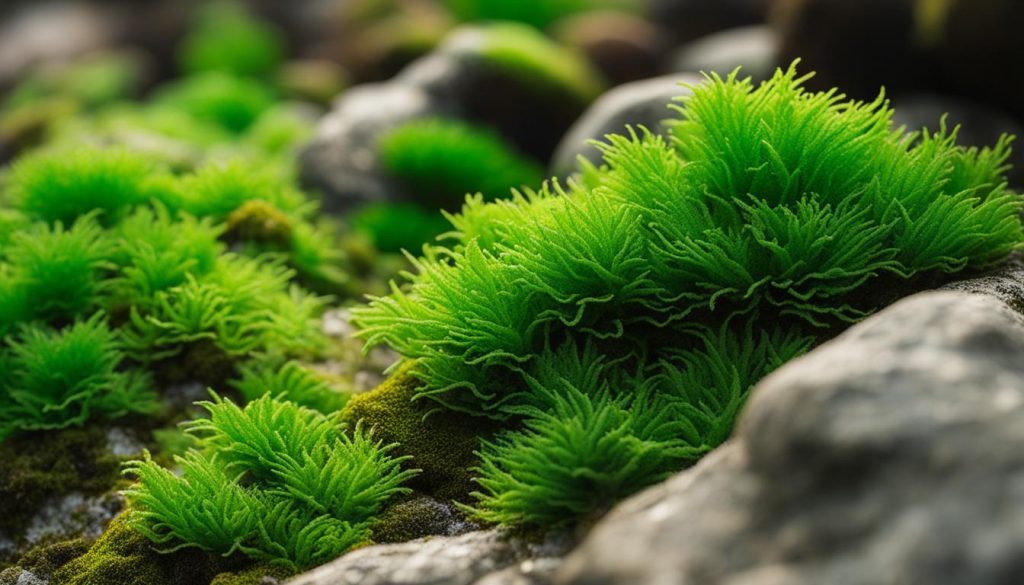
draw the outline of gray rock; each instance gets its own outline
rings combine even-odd
[[[1004,265],[988,273],[972,278],[954,282],[942,287],[943,290],[989,295],[997,298],[1018,312],[1024,314],[1024,262],[1018,255]]]
[[[731,29],[710,35],[687,44],[677,50],[672,57],[671,71],[698,73],[717,73],[724,76],[741,67],[741,75],[751,77],[756,83],[768,79],[780,64],[778,57],[780,40],[777,32],[767,25],[756,25]]]
[[[924,583],[931,585],[1008,585],[1019,582],[1024,563],[1024,347],[1024,320],[1003,303],[989,296],[944,291],[919,294],[894,305],[804,357],[788,364],[757,385],[734,439],[689,470],[624,502],[600,523],[557,574],[556,584],[644,584],[749,585]]]
[[[471,585],[484,576],[501,570],[525,559],[529,551],[526,545],[498,531],[477,531],[458,536],[426,538],[400,544],[377,545],[354,551],[330,563],[289,581],[290,585]]]
[[[41,578],[31,572],[15,567],[0,572],[0,585],[48,585],[49,581]]]
[[[443,115],[443,108],[425,92],[415,87],[394,83],[362,85],[347,92],[336,102],[333,110],[318,124],[316,136],[300,157],[301,178],[305,184],[324,193],[324,210],[328,212],[341,212],[366,203],[384,201],[397,201],[404,198],[404,189],[380,170],[376,152],[378,139],[384,133],[411,119],[435,115]]]
[[[655,132],[668,134],[661,122],[672,117],[674,113],[668,106],[675,98],[692,93],[682,83],[696,84],[702,81],[701,77],[690,74],[674,74],[625,84],[615,88],[602,95],[567,132],[557,147],[550,166],[551,174],[564,177],[578,170],[578,157],[582,156],[593,163],[600,163],[602,157],[598,148],[588,142],[592,140],[602,140],[607,134],[625,134],[627,126],[643,126]]]

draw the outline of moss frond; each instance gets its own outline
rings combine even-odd
[[[188,432],[199,437],[202,450],[193,450],[177,461],[184,471],[180,478],[147,458],[131,463],[125,471],[139,480],[133,488],[125,492],[132,502],[131,524],[168,552],[183,547],[195,547],[226,555],[238,549],[253,557],[294,568],[308,568],[335,557],[369,538],[369,524],[387,500],[408,490],[400,486],[416,472],[401,469],[402,458],[388,455],[393,446],[384,446],[358,427],[346,434],[334,418],[266,395],[241,408],[215,395],[212,401],[203,404],[211,416],[188,424]]]
[[[329,382],[325,376],[295,361],[289,361],[281,365],[269,360],[253,360],[240,367],[240,378],[232,383],[248,403],[266,395],[271,395],[282,400],[288,400],[323,413],[328,414],[338,411],[346,405],[351,393]]]
[[[104,415],[114,418],[131,412],[152,413],[159,407],[150,380],[143,372],[122,369],[124,355],[115,335],[98,314],[86,320],[78,321],[59,332],[37,325],[26,326],[8,340],[2,367],[6,370],[4,378],[10,382],[0,398],[0,439],[16,431],[61,428],[83,424],[91,415]]]
[[[758,87],[734,74],[726,78],[712,76],[681,104],[671,144],[644,129],[603,142],[605,167],[589,170],[586,180],[492,203],[470,198],[461,216],[455,216],[451,244],[428,248],[405,285],[355,311],[355,319],[369,343],[386,343],[418,362],[414,374],[426,383],[420,394],[453,408],[505,419],[516,407],[522,385],[508,382],[534,373],[543,350],[565,341],[631,348],[624,358],[632,370],[664,358],[664,349],[687,339],[690,322],[727,323],[743,319],[806,331],[842,326],[876,309],[882,295],[869,291],[882,277],[912,290],[914,281],[992,265],[1020,246],[1024,233],[1018,215],[1021,203],[1002,178],[1009,140],[983,150],[959,148],[950,132],[905,138],[891,127],[891,112],[882,98],[872,103],[848,102],[836,92],[807,93],[793,66]]]
[[[161,170],[150,158],[124,150],[80,146],[39,150],[20,158],[12,165],[7,189],[11,200],[22,212],[33,218],[49,222],[71,223],[81,216],[99,210],[103,212],[101,219],[108,224],[116,221],[127,209],[147,201],[151,194],[149,182]]]

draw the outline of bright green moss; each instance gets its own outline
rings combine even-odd
[[[26,326],[8,340],[0,350],[6,354],[4,366],[9,383],[0,396],[0,440],[18,431],[64,428],[83,424],[89,417],[98,415],[116,418],[131,413],[153,414],[159,409],[150,379],[143,371],[122,369],[124,355],[114,334],[98,314],[88,320],[78,321],[60,331],[38,326]]]
[[[188,73],[219,71],[241,76],[258,76],[270,73],[282,63],[284,56],[284,42],[282,34],[269,24],[255,19],[241,4],[220,1],[208,4],[199,11],[194,28],[181,44],[178,52],[181,68]]]
[[[491,203],[470,197],[447,246],[428,247],[405,284],[353,313],[369,343],[386,343],[415,362],[405,374],[423,382],[412,394],[450,409],[526,425],[483,448],[476,515],[490,521],[547,525],[588,514],[686,464],[726,439],[752,385],[771,369],[806,350],[818,336],[827,336],[870,313],[888,298],[967,269],[982,269],[1002,261],[1023,242],[1019,197],[1005,187],[1008,138],[989,149],[962,149],[947,132],[907,137],[891,126],[891,112],[883,102],[846,102],[838,93],[808,93],[792,67],[758,87],[736,75],[710,78],[682,103],[671,144],[647,131],[607,137],[604,167],[587,168],[579,180]]]
[[[351,391],[329,380],[327,376],[297,362],[291,361],[280,364],[272,360],[263,359],[253,361],[243,366],[240,371],[240,378],[232,383],[235,388],[248,402],[269,395],[327,414],[335,412],[343,408],[351,395]]]
[[[410,487],[443,500],[466,500],[473,487],[471,468],[478,462],[475,452],[479,447],[480,438],[492,435],[497,428],[492,422],[451,412],[437,410],[427,402],[414,400],[420,383],[408,374],[412,366],[407,365],[373,391],[352,397],[342,412],[342,420],[351,425],[358,423],[372,429],[382,441],[396,444],[399,452],[410,457],[408,465],[420,469],[421,473],[409,483]]]
[[[604,88],[604,82],[584,57],[554,43],[542,34],[526,26],[512,23],[497,23],[480,28],[480,55],[490,65],[505,71],[542,91],[554,92],[562,99],[569,99],[582,104],[587,104],[598,96]]]
[[[180,110],[200,120],[214,123],[233,133],[240,133],[244,131],[274,104],[273,92],[266,86],[256,81],[219,72],[209,72],[188,77],[164,86],[154,98],[154,106]]]
[[[539,165],[515,152],[494,132],[457,120],[428,119],[411,121],[382,136],[379,145],[381,161],[387,170],[407,183],[417,202],[429,209],[440,208],[453,208],[466,194],[479,193],[490,199],[508,195],[511,189],[539,183],[543,177],[543,172]]]
[[[37,318],[47,320],[71,318],[89,313],[97,303],[101,290],[100,270],[105,267],[112,250],[112,243],[92,217],[83,217],[67,230],[59,222],[53,227],[40,223],[14,234],[11,242],[4,251],[8,264],[8,301],[12,305],[5,311],[17,317],[16,309],[19,305],[24,312],[14,323]]]
[[[447,230],[450,226],[441,214],[435,210],[428,210],[417,204],[386,204],[382,203],[365,206],[348,218],[355,232],[366,235],[378,251],[392,253],[404,250],[411,251],[418,251],[424,243],[428,243]]]
[[[131,502],[130,524],[166,552],[192,548],[225,555],[240,551],[252,558],[294,570],[317,566],[368,540],[370,524],[388,499],[409,490],[400,486],[417,472],[399,469],[404,458],[389,455],[394,446],[385,446],[357,426],[346,434],[335,418],[266,395],[241,408],[217,397],[204,405],[211,417],[190,422],[187,430],[200,438],[200,450],[193,450],[176,460],[183,473],[177,476],[148,458],[133,462],[125,471],[139,480],[126,494]]]
[[[201,167],[193,174],[181,178],[178,190],[181,196],[177,202],[181,209],[199,217],[208,217],[223,221],[245,203],[252,201],[263,201],[286,213],[301,213],[310,207],[309,201],[294,185],[275,168],[269,168],[256,161],[245,161],[236,159],[223,164],[210,163]]]
[[[72,223],[81,216],[96,210],[103,211],[101,219],[108,223],[116,221],[125,210],[147,201],[152,193],[148,182],[160,171],[150,158],[118,149],[103,149],[82,145],[37,151],[20,158],[12,165],[7,192],[14,205],[30,217],[50,222]]]
[[[543,29],[560,18],[588,11],[615,8],[633,8],[633,3],[627,0],[445,0],[445,4],[459,19],[467,21],[491,20],[514,21],[531,25]]]
[[[128,53],[98,53],[81,58],[68,63],[39,68],[22,81],[6,95],[0,107],[0,114],[24,108],[51,98],[69,99],[80,108],[95,107],[128,97],[139,86],[140,66],[138,60]]]

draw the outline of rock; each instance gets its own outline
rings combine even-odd
[[[362,85],[344,94],[318,128],[316,137],[300,159],[303,183],[324,193],[324,210],[338,213],[371,202],[408,200],[413,196],[379,167],[376,149],[377,141],[384,133],[411,119],[427,117],[455,117],[490,127],[523,152],[546,161],[563,133],[601,91],[602,82],[585,60],[545,39],[540,33],[521,25],[507,23],[465,27],[454,31],[437,50],[413,63],[388,83]]]
[[[883,85],[889,95],[920,86],[928,68],[922,66],[923,55],[914,42],[915,0],[779,0],[774,20],[781,33],[780,62],[786,64],[801,58],[801,71],[817,73],[806,85],[810,88],[823,91],[839,86],[846,95],[860,99],[874,99]]]
[[[405,121],[419,117],[450,115],[441,105],[419,88],[395,83],[361,85],[345,93],[335,104],[334,109],[318,124],[316,136],[300,157],[301,178],[304,184],[323,193],[323,210],[332,213],[340,213],[367,203],[402,200],[405,196],[400,184],[380,169],[376,152],[376,140],[385,132],[396,127]]]
[[[0,585],[48,585],[48,581],[39,577],[28,571],[16,567],[0,572]]]
[[[941,288],[945,290],[987,295],[995,297],[1018,312],[1024,314],[1024,263],[1019,255],[1014,257],[1004,265],[988,273],[972,278],[951,283]]]
[[[288,585],[471,585],[484,576],[503,569],[523,560],[529,552],[526,544],[494,530],[471,532],[460,536],[427,538],[400,544],[377,545],[354,551],[332,562],[289,581]]]
[[[649,78],[658,74],[663,54],[668,47],[661,30],[651,23],[636,16],[614,11],[589,11],[561,19],[550,33],[562,44],[580,51],[597,67],[613,86],[632,81]]]
[[[651,79],[629,83],[615,88],[601,96],[568,131],[562,139],[552,158],[550,170],[554,175],[563,177],[577,171],[577,157],[581,155],[597,165],[601,160],[601,154],[597,147],[587,143],[591,140],[601,140],[608,134],[625,132],[627,126],[643,126],[655,132],[667,133],[662,121],[673,117],[674,113],[668,106],[675,98],[690,94],[689,90],[680,84],[687,83],[696,84],[702,81],[701,77],[688,74],[673,74]]]
[[[374,541],[378,543],[400,543],[434,535],[453,536],[466,533],[479,528],[474,524],[467,521],[461,511],[449,502],[442,502],[427,496],[414,496],[406,500],[388,507],[375,522],[372,528]]]
[[[685,43],[725,29],[763,23],[773,0],[716,0],[712,2],[705,0],[645,0],[648,19],[660,25],[676,44]]]
[[[922,583],[933,585],[999,585],[1019,582],[1024,543],[1024,393],[1024,321],[1002,302],[987,296],[945,291],[920,294],[895,304],[804,357],[787,364],[757,386],[733,439],[689,470],[624,502],[600,523],[556,575],[555,584],[632,585],[675,583],[751,585]]]
[[[741,75],[751,77],[755,83],[769,79],[779,65],[779,34],[765,24],[731,29],[710,35],[686,44],[673,54],[671,71],[698,73],[717,73],[724,76],[741,67]]]
[[[109,47],[115,43],[118,31],[107,9],[95,3],[57,1],[29,2],[0,20],[0,93],[14,83],[32,67],[44,62],[54,63],[73,59],[83,54]]]
[[[947,127],[952,128],[959,125],[958,143],[967,146],[984,147],[994,145],[1004,133],[1024,137],[1024,126],[1014,117],[998,108],[968,99],[932,94],[915,94],[899,97],[893,100],[894,113],[893,120],[896,126],[905,125],[909,131],[917,131],[926,128],[933,130],[939,129],[942,118],[946,116]],[[1011,184],[1016,187],[1024,184],[1024,151],[1016,147],[1010,161],[1015,167],[1009,172]]]

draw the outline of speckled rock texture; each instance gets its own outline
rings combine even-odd
[[[1024,356],[1024,320],[995,296],[941,291],[917,295],[898,303],[768,377],[755,390],[734,439],[693,468],[625,502],[604,519],[563,565],[554,582],[559,585],[631,584],[756,585],[923,583],[934,585],[1007,585],[1018,583],[1024,567]],[[991,281],[959,286],[989,292],[1006,288]]]
[[[518,539],[498,531],[476,531],[453,537],[432,537],[399,544],[377,545],[354,551],[337,560],[289,581],[287,585],[542,585],[557,565],[557,559],[564,550],[563,543],[554,541],[539,545],[529,545]]]

